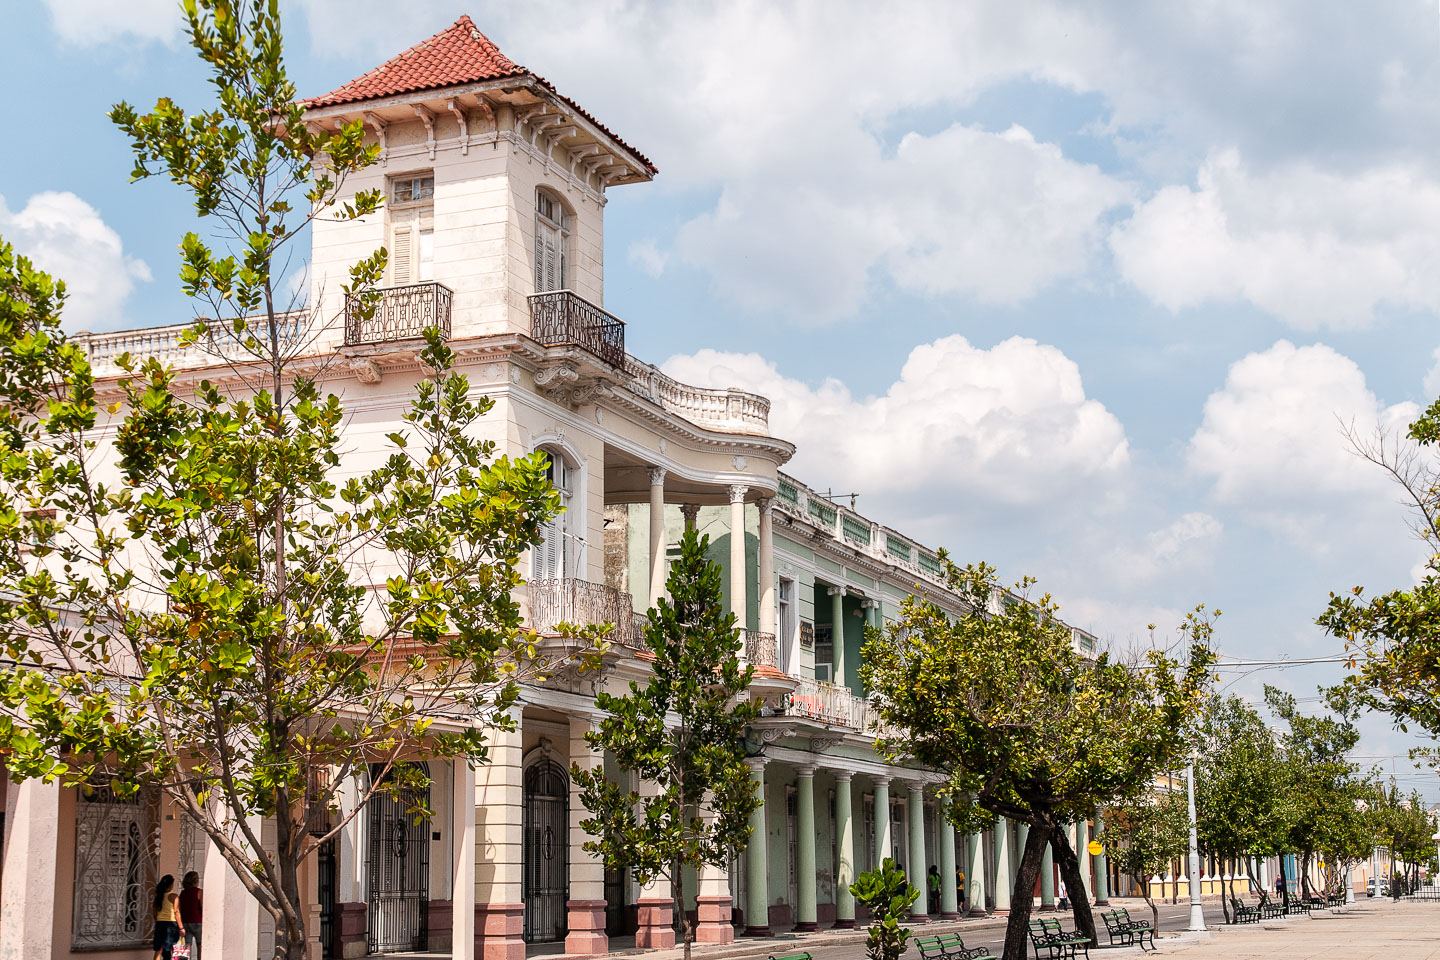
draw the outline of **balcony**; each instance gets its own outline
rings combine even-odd
[[[617,369],[624,369],[626,361],[624,322],[567,289],[534,294],[530,296],[532,338],[541,344],[579,346]]]
[[[624,371],[627,376],[625,384],[628,390],[697,425],[728,432],[768,436],[768,418],[771,403],[767,398],[732,387],[720,389],[692,386],[671,378],[654,365],[643,363],[633,357],[626,357]]]
[[[536,632],[543,635],[557,635],[560,622],[577,625],[610,624],[614,627],[608,638],[610,643],[629,647],[642,646],[643,624],[634,612],[631,597],[618,589],[577,579],[533,579],[529,584],[529,623]]]
[[[848,688],[824,681],[800,679],[797,687],[784,700],[784,716],[814,721],[825,724],[845,727],[853,731],[877,737],[891,735],[895,732],[883,723],[867,698],[858,696]]]
[[[368,316],[356,297],[347,298],[345,317],[345,345],[362,346],[421,339],[428,327],[438,327],[446,340],[451,335],[451,311],[453,292],[446,286],[437,282],[427,282],[379,289],[380,299]]]
[[[778,669],[778,643],[775,634],[756,631],[743,630],[745,656],[748,663],[758,666],[764,666]]]

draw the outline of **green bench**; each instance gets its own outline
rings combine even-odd
[[[1261,905],[1251,906],[1246,904],[1237,898],[1231,898],[1233,916],[1235,924],[1258,923],[1262,918],[1262,909]]]
[[[1036,960],[1040,958],[1042,950],[1046,951],[1045,956],[1051,960],[1077,960],[1079,952],[1083,950],[1086,960],[1089,960],[1088,950],[1091,940],[1076,933],[1063,930],[1059,921],[1054,919],[1032,920],[1029,925],[1029,935],[1035,951]]]
[[[1149,920],[1131,919],[1127,908],[1119,908],[1101,913],[1101,917],[1104,923],[1112,946],[1128,946],[1139,945],[1143,953],[1147,944],[1154,949],[1154,931]]]
[[[941,958],[957,958],[957,960],[997,960],[985,947],[966,948],[962,940],[957,934],[950,935],[916,938],[914,942],[922,960],[941,960]]]
[[[800,952],[792,954],[776,956],[772,955],[768,957],[768,960],[813,960],[811,952]]]

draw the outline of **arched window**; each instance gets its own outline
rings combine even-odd
[[[574,576],[573,570],[577,563],[571,514],[574,480],[577,472],[563,452],[546,446],[540,450],[550,458],[546,476],[559,493],[562,511],[544,526],[542,542],[534,548],[532,563],[532,580],[557,579]]]
[[[534,248],[535,274],[535,289],[537,293],[567,288],[570,281],[570,268],[568,252],[571,228],[571,216],[562,200],[540,187],[536,193],[536,214]]]
[[[107,782],[98,786],[86,784],[77,791],[75,817],[75,860],[72,931],[72,946],[76,949],[133,948],[149,942],[154,920],[150,904],[156,878],[157,821],[154,795],[144,791],[120,797]]]

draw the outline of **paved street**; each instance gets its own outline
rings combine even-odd
[[[1342,956],[1349,960],[1380,958],[1387,960],[1429,960],[1440,957],[1440,939],[1437,935],[1437,923],[1440,919],[1440,902],[1361,901],[1338,912],[1323,911],[1306,918],[1226,928],[1211,939],[1185,943],[1162,944],[1161,954],[1182,956],[1186,960],[1244,960],[1249,957],[1271,960],[1304,960]]]

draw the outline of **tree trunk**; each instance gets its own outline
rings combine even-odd
[[[1036,823],[1031,825],[1018,869],[1012,893],[1011,908],[1007,923],[1002,960],[1025,960],[1028,947],[1028,924],[1032,911],[1035,885],[1042,865],[1045,847],[1054,831],[1053,824]]]
[[[1150,874],[1142,874],[1138,875],[1132,874],[1131,879],[1142,892],[1142,897],[1152,913],[1152,930],[1158,934],[1160,922],[1158,912],[1158,905],[1153,897],[1150,886]]]
[[[693,932],[688,913],[685,909],[683,885],[683,862],[677,857],[672,864],[672,896],[676,918],[680,921],[683,949],[683,960],[691,960]]]
[[[301,903],[298,872],[305,849],[295,842],[294,825],[288,814],[288,803],[278,807],[275,819],[277,833],[276,860],[280,881],[279,914],[277,918],[276,956],[291,960],[308,960],[308,945]]]
[[[1076,932],[1090,940],[1094,945],[1098,946],[1093,916],[1089,901],[1089,892],[1083,878],[1078,858],[1063,830],[1057,830],[1052,837],[1053,856],[1069,891]]]

